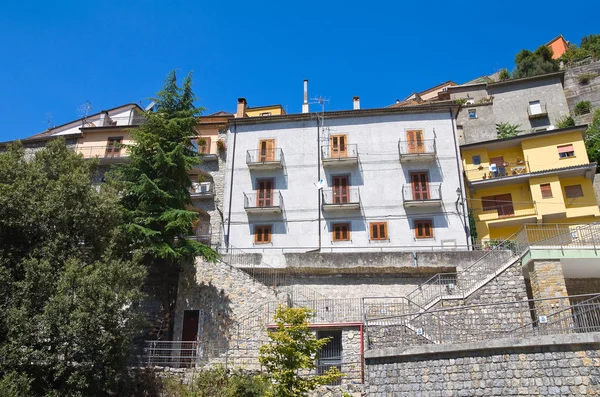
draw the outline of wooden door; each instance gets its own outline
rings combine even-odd
[[[413,196],[413,200],[428,200],[430,196],[428,186],[428,177],[427,173],[421,172],[415,172],[410,174],[412,189]]]
[[[333,204],[339,204],[347,203],[350,201],[349,192],[349,176],[333,176],[332,179],[333,190],[332,188],[333,196]]]
[[[266,140],[261,140],[259,144],[259,162],[266,162],[275,160],[275,139],[268,139]]]
[[[498,217],[506,216],[510,216],[514,215],[514,206],[513,206],[511,194],[496,195],[495,198],[496,205],[498,209]]]
[[[181,341],[180,362],[181,366],[186,367],[191,366],[196,355],[196,349],[198,334],[199,310],[185,310],[184,314],[182,336]]]
[[[331,135],[330,138],[330,144],[331,152],[330,154],[332,158],[343,158],[348,156],[347,148],[347,139],[346,135]]]
[[[413,153],[424,153],[425,149],[424,141],[423,136],[423,131],[419,130],[410,130],[406,132],[407,138],[408,149],[408,153],[412,154]]]
[[[111,158],[120,157],[120,144],[122,143],[122,139],[123,138],[120,137],[116,138],[108,138],[107,143],[105,154],[106,159],[107,158]]]
[[[507,173],[506,172],[504,165],[504,161],[503,156],[497,156],[499,157],[494,157],[490,158],[490,165],[492,164],[496,164],[498,175],[499,176],[503,176]]]
[[[264,179],[258,181],[257,202],[257,207],[269,207],[273,206],[273,179]]]

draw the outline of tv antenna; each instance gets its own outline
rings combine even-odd
[[[77,108],[77,112],[78,116],[82,119],[82,124],[84,127],[88,125],[87,119],[89,112],[91,109],[91,103],[88,101],[86,101],[85,104],[81,105]]]
[[[327,103],[330,101],[330,98],[325,98],[321,96],[320,96],[316,98],[311,98],[311,101],[313,101],[308,103],[311,104],[317,104],[321,106],[321,112],[324,113],[325,105]]]
[[[51,130],[49,129],[53,128],[52,121],[53,114],[50,112],[49,112],[45,114],[46,118],[44,122],[47,124],[47,130]]]

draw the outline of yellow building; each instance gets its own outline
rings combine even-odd
[[[476,222],[478,237],[484,243],[490,239],[504,239],[518,230],[520,226],[526,223],[585,223],[599,220],[600,214],[593,187],[596,163],[590,165],[585,146],[585,126],[578,126],[471,144],[461,146],[461,153],[468,191],[469,204]]]

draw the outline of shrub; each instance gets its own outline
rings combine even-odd
[[[598,74],[594,73],[584,73],[579,75],[578,76],[578,81],[580,85],[585,85],[589,84],[591,80],[592,80],[598,76]]]
[[[225,151],[226,150],[226,146],[224,141],[221,139],[220,138],[217,142],[217,149],[221,152]]]
[[[516,124],[511,124],[507,122],[504,123],[496,124],[497,136],[502,139],[503,138],[509,138],[518,135],[523,130],[519,130],[520,125]]]
[[[0,396],[7,397],[18,397],[27,396],[31,394],[31,385],[32,380],[24,374],[20,374],[15,372],[10,372],[1,377],[0,378]]]
[[[556,123],[556,127],[559,128],[566,128],[573,127],[576,125],[575,121],[572,116],[568,115],[565,115],[557,120]]]
[[[591,102],[589,101],[579,101],[575,106],[574,111],[575,115],[580,115],[587,114],[591,112]]]
[[[498,77],[499,81],[503,81],[508,80],[511,78],[511,75],[507,68],[500,70]]]
[[[459,98],[452,101],[456,104],[461,105],[465,105],[467,103],[468,99],[466,98]]]

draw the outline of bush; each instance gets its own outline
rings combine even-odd
[[[591,112],[591,102],[589,101],[579,101],[575,106],[574,111],[575,115],[580,115],[587,114]]]
[[[594,73],[584,73],[579,75],[578,76],[578,81],[580,85],[585,85],[589,84],[591,80],[592,80],[598,76],[598,74]]]
[[[572,116],[569,115],[565,115],[557,120],[556,123],[556,127],[560,129],[560,128],[564,128],[575,127],[576,123]]]
[[[519,134],[523,130],[519,130],[520,125],[515,124],[511,124],[507,122],[503,123],[496,124],[497,135],[499,139],[513,137]]]
[[[498,77],[499,79],[499,81],[503,81],[508,80],[511,78],[511,75],[507,68],[500,70]]]
[[[25,375],[14,372],[11,372],[6,374],[0,378],[0,396],[5,397],[22,397],[31,395],[31,389],[30,385],[32,380]]]

